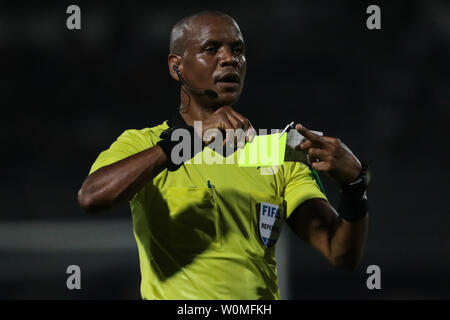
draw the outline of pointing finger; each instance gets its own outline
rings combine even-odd
[[[305,127],[299,124],[296,124],[296,130],[300,133],[308,140],[312,142],[312,144],[319,145],[317,146],[321,146],[324,144],[324,140],[318,135],[312,132]]]

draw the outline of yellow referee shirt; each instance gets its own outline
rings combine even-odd
[[[274,245],[279,235],[281,224],[301,203],[312,198],[326,198],[315,181],[309,168],[300,162],[285,162],[273,175],[263,175],[257,167],[240,167],[236,164],[184,164],[175,172],[164,170],[137,193],[130,202],[134,231],[139,253],[141,274],[141,294],[143,299],[280,299]],[[166,120],[162,125],[140,130],[127,130],[106,150],[101,153],[91,168],[91,172],[154,146],[160,139],[161,132],[169,127]],[[195,156],[202,156],[201,152]]]

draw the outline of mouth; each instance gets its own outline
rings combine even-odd
[[[240,75],[237,73],[233,72],[229,72],[220,75],[217,77],[216,78],[216,82],[218,85],[225,86],[239,86],[240,82]]]

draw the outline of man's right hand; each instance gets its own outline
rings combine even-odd
[[[202,122],[201,132],[198,132],[200,128],[196,128],[196,133],[201,136],[204,144],[207,145],[214,141],[220,133],[224,136],[223,145],[234,142],[234,145],[239,144],[238,135],[236,134],[236,130],[241,129],[245,135],[245,142],[251,142],[253,138],[256,134],[255,130],[248,119],[234,110],[229,106],[223,106],[217,110],[206,120]],[[231,137],[230,133],[234,133]],[[212,130],[217,129],[219,130]]]

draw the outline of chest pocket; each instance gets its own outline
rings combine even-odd
[[[274,194],[259,192],[251,192],[251,199],[250,203],[252,235],[258,246],[254,248],[254,253],[259,257],[263,256],[267,258],[273,255],[275,245],[280,236],[282,224],[285,219],[285,204],[283,198]]]
[[[221,248],[220,221],[218,211],[214,199],[213,191],[209,188],[189,187],[168,187],[166,199],[169,211],[169,225],[164,229],[168,230],[168,240],[170,248],[187,255],[195,255],[209,248]]]

